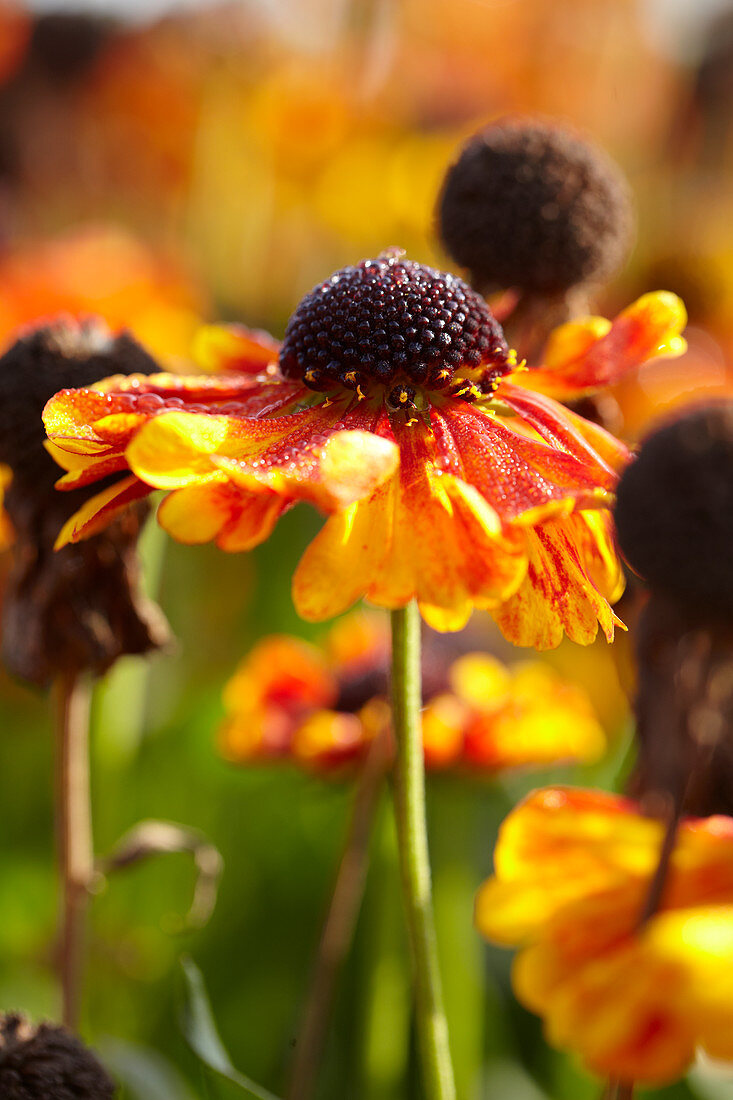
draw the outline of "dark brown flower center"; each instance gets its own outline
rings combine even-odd
[[[417,388],[429,390],[465,389],[469,377],[474,396],[491,390],[495,378],[510,369],[509,352],[502,331],[483,299],[459,278],[398,257],[383,257],[343,269],[309,293],[300,303],[288,325],[279,361],[284,376],[303,379],[310,388],[323,392],[339,385],[366,395],[383,385],[389,402],[396,408],[413,405]]]

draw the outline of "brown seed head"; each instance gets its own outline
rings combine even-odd
[[[512,288],[540,294],[559,294],[577,285],[602,281],[618,268],[626,256],[631,239],[632,219],[628,187],[617,166],[598,148],[560,126],[530,118],[509,118],[486,127],[470,138],[447,173],[437,205],[437,231],[450,257],[470,273],[472,284],[483,291]]]
[[[647,436],[635,461],[627,468],[619,483],[615,515],[620,547],[632,568],[654,589],[687,611],[691,621],[703,623],[733,617],[733,572],[729,566],[733,541],[733,402],[725,401],[689,412]]]
[[[0,1017],[0,1096],[5,1100],[112,1100],[116,1090],[114,1083],[94,1054],[66,1029],[48,1024],[33,1026],[20,1015],[10,1014]]]

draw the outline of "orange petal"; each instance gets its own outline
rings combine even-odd
[[[572,454],[581,461],[591,466],[597,473],[598,483],[609,490],[615,487],[618,472],[629,460],[631,456],[627,447],[603,428],[577,415],[550,398],[504,382],[497,394],[501,400],[523,418],[545,441]]]
[[[263,542],[269,535],[286,504],[273,493],[254,494],[243,492],[224,480],[190,486],[174,491],[161,504],[158,511],[158,522],[175,539],[186,544],[200,544],[215,540],[221,549],[231,552],[246,551]]]
[[[361,595],[382,607],[400,607],[416,597],[426,620],[438,630],[460,630],[476,604],[488,605],[519,586],[526,564],[524,532],[505,527],[494,510],[474,487],[437,467],[433,438],[423,426],[395,428],[400,454],[400,471],[372,495],[340,516],[332,518],[303,557],[294,578],[293,595],[300,615],[317,620],[343,611]]]
[[[683,353],[686,346],[681,334],[687,320],[684,303],[675,295],[665,290],[644,295],[620,314],[607,331],[597,318],[561,326],[551,337],[544,357],[547,365],[516,376],[517,382],[525,387],[565,400],[579,397],[617,382],[627,373],[650,359],[660,357],[677,357]]]
[[[511,522],[536,509],[567,502],[571,507],[596,507],[610,500],[609,493],[616,483],[616,472],[603,469],[599,458],[594,453],[592,460],[577,447],[578,455],[533,439],[510,426],[510,420],[502,421],[464,402],[450,399],[433,416],[433,425],[438,439],[437,450],[452,455],[454,472],[472,485],[505,522]]]
[[[399,453],[394,443],[370,432],[337,430],[323,444],[299,451],[295,442],[291,444],[292,450],[268,466],[267,451],[255,462],[239,459],[215,457],[214,461],[218,469],[223,471],[240,487],[255,490],[265,488],[284,496],[308,500],[326,512],[344,508],[365,496],[393,474],[399,460]]]
[[[194,360],[202,370],[213,373],[227,371],[247,373],[258,373],[266,369],[268,365],[276,363],[279,355],[280,343],[263,330],[250,330],[240,325],[204,325],[199,328],[194,337],[192,352]]]
[[[150,487],[133,476],[122,479],[90,499],[64,524],[55,542],[55,549],[59,549],[69,543],[77,542],[100,532],[116,516],[125,510],[130,504],[147,496],[150,492]]]

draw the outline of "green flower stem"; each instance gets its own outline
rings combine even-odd
[[[425,779],[420,710],[421,702],[420,617],[415,601],[406,607],[392,612],[392,690],[393,724],[396,747],[394,775],[394,804],[403,894],[414,973],[416,1018],[426,1097],[430,1100],[455,1100],[455,1087],[449,1047],[447,1023],[443,1006],[433,913],[425,802]]]

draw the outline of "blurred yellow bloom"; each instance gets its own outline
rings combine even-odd
[[[590,762],[601,758],[606,745],[605,737],[585,692],[576,685],[564,679],[541,661],[530,661],[507,666],[484,654],[470,654],[458,659],[448,674],[452,696],[440,696],[426,705],[423,718],[426,757],[443,752],[447,730],[448,742],[460,732],[460,755],[465,766],[486,769],[551,764],[564,760]]]
[[[682,1075],[699,1047],[715,1058],[733,1059],[733,823],[733,819],[720,817],[682,822],[659,910],[640,928],[640,918],[659,858],[664,828],[658,821],[643,817],[629,800],[600,792],[564,789],[537,790],[508,816],[501,830],[495,854],[495,874],[479,891],[476,906],[476,926],[490,941],[522,948],[515,962],[513,981],[519,1000],[543,1017],[550,1042],[578,1053],[593,1072],[618,1079],[661,1084]]]

